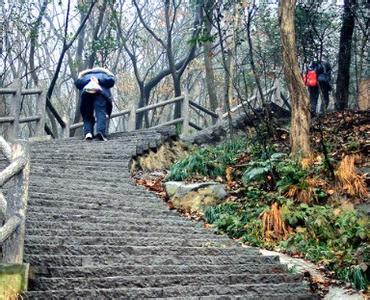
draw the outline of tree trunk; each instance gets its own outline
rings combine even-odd
[[[210,109],[215,112],[218,107],[218,101],[216,91],[214,75],[212,59],[212,42],[207,40],[203,45],[204,51],[204,60],[206,79],[207,90],[208,92]],[[204,31],[207,38],[211,39],[211,32],[213,16],[213,4],[214,0],[208,0],[205,6],[206,15],[205,18],[205,26]],[[212,120],[214,125],[218,121],[214,117]]]
[[[338,57],[338,72],[336,84],[335,103],[335,108],[340,111],[346,109],[348,105],[349,87],[351,55],[351,50],[353,30],[354,30],[355,19],[353,11],[356,4],[356,0],[344,0],[344,6],[342,20],[342,24],[340,36],[340,41]]]
[[[76,54],[76,58],[75,61],[77,65],[77,70],[76,74],[73,74],[73,67],[71,64],[71,71],[73,79],[76,80],[78,77],[78,73],[82,71],[85,65],[84,61],[83,60],[83,52],[85,41],[85,27],[83,27],[79,36],[78,37]],[[72,124],[78,123],[83,120],[80,112],[80,108],[81,100],[80,93],[77,89],[76,94],[76,98],[75,103],[76,103],[74,116],[73,118],[73,122]],[[70,132],[70,136],[82,136],[83,134],[83,130],[71,129]],[[82,10],[80,10],[80,24],[82,23],[85,17],[86,13]]]
[[[305,156],[310,154],[310,120],[309,99],[307,91],[302,80],[298,64],[295,36],[294,16],[296,0],[284,0],[280,1],[279,14],[280,32],[282,44],[283,66],[292,104],[292,114],[290,134],[291,148],[291,152],[292,156],[301,154]]]
[[[34,60],[36,45],[39,34],[39,30],[43,16],[44,16],[48,4],[48,0],[45,0],[42,5],[37,19],[34,26],[31,30],[30,49],[29,62],[30,64],[31,76],[34,82],[34,84],[37,88],[38,82],[38,78],[35,66]]]

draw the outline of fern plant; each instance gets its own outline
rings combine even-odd
[[[215,179],[218,176],[225,176],[226,167],[233,164],[241,153],[245,152],[246,144],[245,139],[238,138],[240,139],[235,139],[214,147],[208,146],[197,150],[182,160],[177,162],[171,166],[169,174],[165,180],[170,180],[181,181],[196,175],[207,176]]]
[[[265,179],[268,174],[272,174],[272,173],[274,169],[279,163],[284,158],[286,158],[287,154],[283,153],[273,153],[268,159],[262,160],[253,161],[249,163],[247,168],[244,173],[242,179],[243,182],[247,184],[253,181],[259,181]]]

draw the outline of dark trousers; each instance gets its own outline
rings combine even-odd
[[[309,94],[310,96],[311,110],[311,114],[312,116],[316,115],[318,99],[321,91],[322,104],[321,107],[320,112],[326,112],[328,107],[329,101],[329,96],[330,86],[327,82],[322,82],[316,87],[308,87]]]
[[[94,125],[96,120],[96,132],[101,134],[106,135],[107,107],[107,100],[102,95],[98,94],[89,94],[85,93],[81,95],[81,104],[80,109],[83,120],[84,126],[84,136],[88,133],[94,133]]]

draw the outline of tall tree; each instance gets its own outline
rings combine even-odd
[[[64,30],[63,45],[61,53],[58,60],[57,66],[46,94],[46,99],[47,108],[53,115],[61,126],[66,126],[63,120],[58,113],[54,107],[51,102],[51,97],[60,72],[65,54],[72,45],[82,30],[90,15],[96,2],[97,1],[92,1],[84,20],[81,23],[79,27],[74,34],[68,42],[68,29],[70,14],[69,16],[70,10],[70,0],[69,0],[67,5],[67,9]],[[57,136],[57,132],[54,132],[54,135]]]
[[[291,147],[291,155],[309,155],[311,151],[310,146],[310,122],[309,99],[307,91],[302,80],[298,64],[295,35],[294,16],[296,0],[281,0],[279,8],[279,19],[281,39],[282,45],[283,65],[285,75],[288,86],[291,102],[292,111],[290,135]]]
[[[204,34],[205,40],[203,45],[204,53],[204,57],[205,75],[210,107],[210,109],[215,112],[218,106],[218,101],[216,92],[215,81],[212,58],[213,57],[212,44],[213,39],[211,35],[211,31],[213,22],[213,10],[215,5],[214,0],[206,0],[204,4],[205,17],[204,20]],[[214,123],[217,121],[214,117],[213,122]]]
[[[191,39],[192,42],[186,58],[183,62],[183,65],[178,66],[176,62],[175,53],[173,46],[173,31],[177,15],[178,9],[182,1],[174,1],[164,0],[163,7],[164,11],[166,31],[165,34],[165,39],[161,38],[149,25],[149,22],[144,17],[142,12],[143,8],[140,8],[137,0],[133,0],[133,3],[137,11],[139,19],[146,30],[163,48],[167,57],[168,67],[173,80],[175,97],[181,96],[181,77],[189,63],[194,58],[197,47],[196,41],[200,32],[203,19],[203,11],[201,6],[197,4],[194,10],[194,18]],[[181,107],[179,103],[176,103],[175,107],[174,118],[179,118],[181,115]]]
[[[343,14],[342,19],[342,24],[340,36],[340,42],[338,56],[338,71],[336,85],[336,91],[335,96],[336,100],[335,104],[335,108],[340,111],[345,109],[348,105],[349,87],[350,71],[351,55],[352,37],[354,29],[355,22],[354,9],[356,5],[356,0],[344,0]]]

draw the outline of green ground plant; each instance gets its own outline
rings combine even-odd
[[[369,219],[352,208],[342,208],[340,201],[328,201],[329,197],[325,184],[331,180],[325,160],[319,161],[305,168],[299,161],[291,158],[285,153],[275,151],[275,147],[262,145],[244,140],[234,140],[216,147],[207,147],[199,149],[183,160],[176,163],[171,169],[168,179],[175,180],[183,180],[199,175],[210,177],[225,176],[225,171],[228,166],[236,166],[238,158],[246,156],[246,148],[250,158],[243,168],[239,170],[240,187],[238,191],[239,197],[229,199],[225,202],[218,205],[205,208],[204,217],[207,222],[215,227],[220,232],[228,234],[230,237],[239,239],[251,245],[271,249],[279,249],[290,254],[299,255],[313,262],[326,266],[330,270],[334,272],[337,278],[352,283],[357,289],[366,289],[369,283],[368,268],[370,262],[369,231]],[[266,230],[262,216],[270,212],[273,205],[288,229],[288,235],[277,239],[266,238]],[[298,197],[291,190],[305,192],[305,197]],[[329,157],[331,163],[335,163],[333,158]]]
[[[173,180],[180,181],[185,180],[193,176],[199,176],[197,175],[206,176],[211,178],[215,178],[218,176],[225,176],[226,167],[234,163],[240,154],[244,153],[246,146],[246,140],[241,138],[237,138],[217,146],[208,146],[197,150],[184,159],[174,164],[171,168],[166,180]]]

